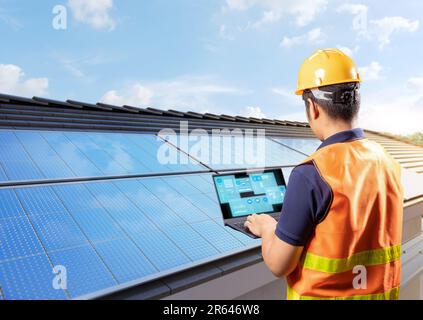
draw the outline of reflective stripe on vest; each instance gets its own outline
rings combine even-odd
[[[358,265],[366,266],[389,263],[393,261],[398,260],[401,256],[401,245],[391,247],[365,251],[354,254],[348,258],[340,259],[331,259],[313,254],[307,253],[304,257],[301,262],[304,268],[317,271],[329,273],[338,273],[351,270]]]
[[[287,291],[287,299],[290,300],[398,300],[399,296],[400,288],[398,287],[392,289],[392,290],[382,293],[363,295],[358,295],[343,297],[335,297],[327,298],[319,297],[305,296],[301,296],[288,286]]]

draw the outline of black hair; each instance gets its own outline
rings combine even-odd
[[[309,116],[309,108],[308,99],[310,99],[321,106],[324,110],[332,119],[341,120],[345,122],[351,122],[357,118],[360,107],[360,102],[359,83],[352,82],[348,83],[324,86],[318,88],[323,95],[323,99],[315,97],[311,90],[305,90],[303,94],[303,99],[306,103],[307,113]]]

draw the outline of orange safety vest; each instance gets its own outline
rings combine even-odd
[[[403,206],[402,188],[400,178],[400,166],[381,146],[366,139],[328,145],[319,150],[304,162],[313,162],[320,175],[332,190],[332,200],[327,212],[304,249],[300,262],[294,271],[287,278],[288,287],[287,292],[287,299],[399,299],[401,264],[401,249]]]

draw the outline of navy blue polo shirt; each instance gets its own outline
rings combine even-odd
[[[286,192],[282,211],[275,233],[282,241],[295,246],[305,246],[312,235],[316,226],[322,221],[326,212],[331,204],[331,192],[330,188],[320,176],[312,161],[298,166],[292,171]],[[317,148],[320,149],[332,144],[347,142],[364,138],[364,133],[362,129],[356,129],[340,132],[328,138]]]

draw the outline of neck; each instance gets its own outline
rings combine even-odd
[[[350,130],[354,128],[354,124],[352,123],[336,122],[338,123],[336,123],[326,126],[322,134],[323,136],[323,140],[325,140],[335,134],[340,132]]]

